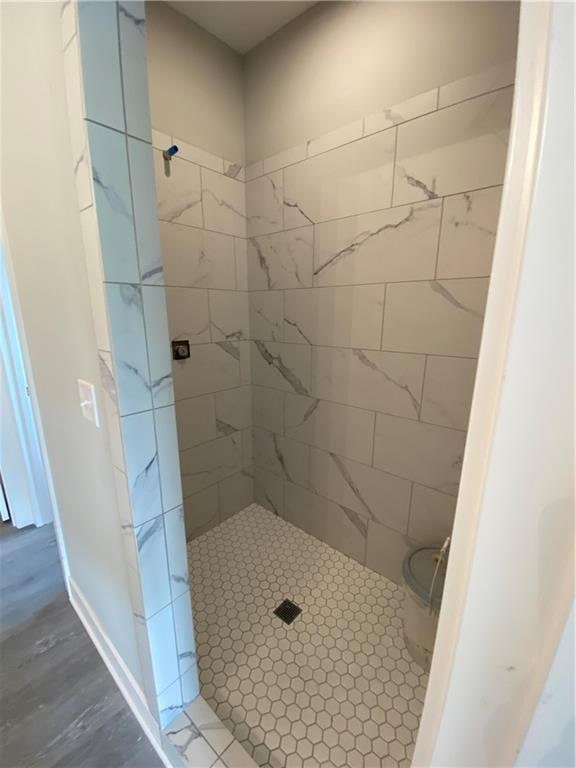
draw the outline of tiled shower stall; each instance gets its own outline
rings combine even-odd
[[[459,72],[423,92],[415,92],[270,156],[221,156],[194,142],[194,126],[183,136],[152,97],[148,118],[147,73],[153,83],[156,57],[146,57],[144,3],[81,3],[79,7],[80,49],[71,19],[76,5],[63,3],[63,27],[79,197],[108,411],[121,514],[134,588],[133,607],[142,629],[142,677],[151,709],[164,727],[189,706],[167,729],[176,755],[191,764],[285,766],[369,766],[410,764],[427,677],[409,655],[402,634],[402,561],[416,545],[440,545],[452,528],[505,169],[514,80],[514,58],[474,72]],[[271,612],[286,597],[301,606],[302,614],[288,627]],[[170,361],[170,341],[189,342],[189,358]],[[161,153],[175,143],[180,151],[169,161]]]

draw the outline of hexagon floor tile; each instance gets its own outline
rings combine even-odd
[[[274,768],[380,768],[384,766],[409,766],[425,694],[427,676],[409,655],[402,637],[402,591],[398,586],[271,513],[255,503],[188,544],[195,629],[202,695],[259,765]],[[303,609],[301,614],[288,626],[272,612],[287,597]]]

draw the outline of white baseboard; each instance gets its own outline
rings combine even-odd
[[[139,685],[119,654],[116,648],[102,627],[83,594],[71,576],[69,582],[69,591],[71,603],[105,664],[130,708],[151,744],[166,768],[174,768],[174,765],[162,747],[161,732],[158,724],[148,709],[144,695]]]

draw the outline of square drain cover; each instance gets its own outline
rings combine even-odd
[[[290,600],[286,599],[272,612],[285,623],[289,625],[293,622],[302,611],[303,610]]]

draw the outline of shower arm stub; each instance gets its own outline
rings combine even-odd
[[[170,162],[174,155],[178,153],[179,149],[178,145],[172,145],[165,150],[164,149],[162,153],[164,160]]]

